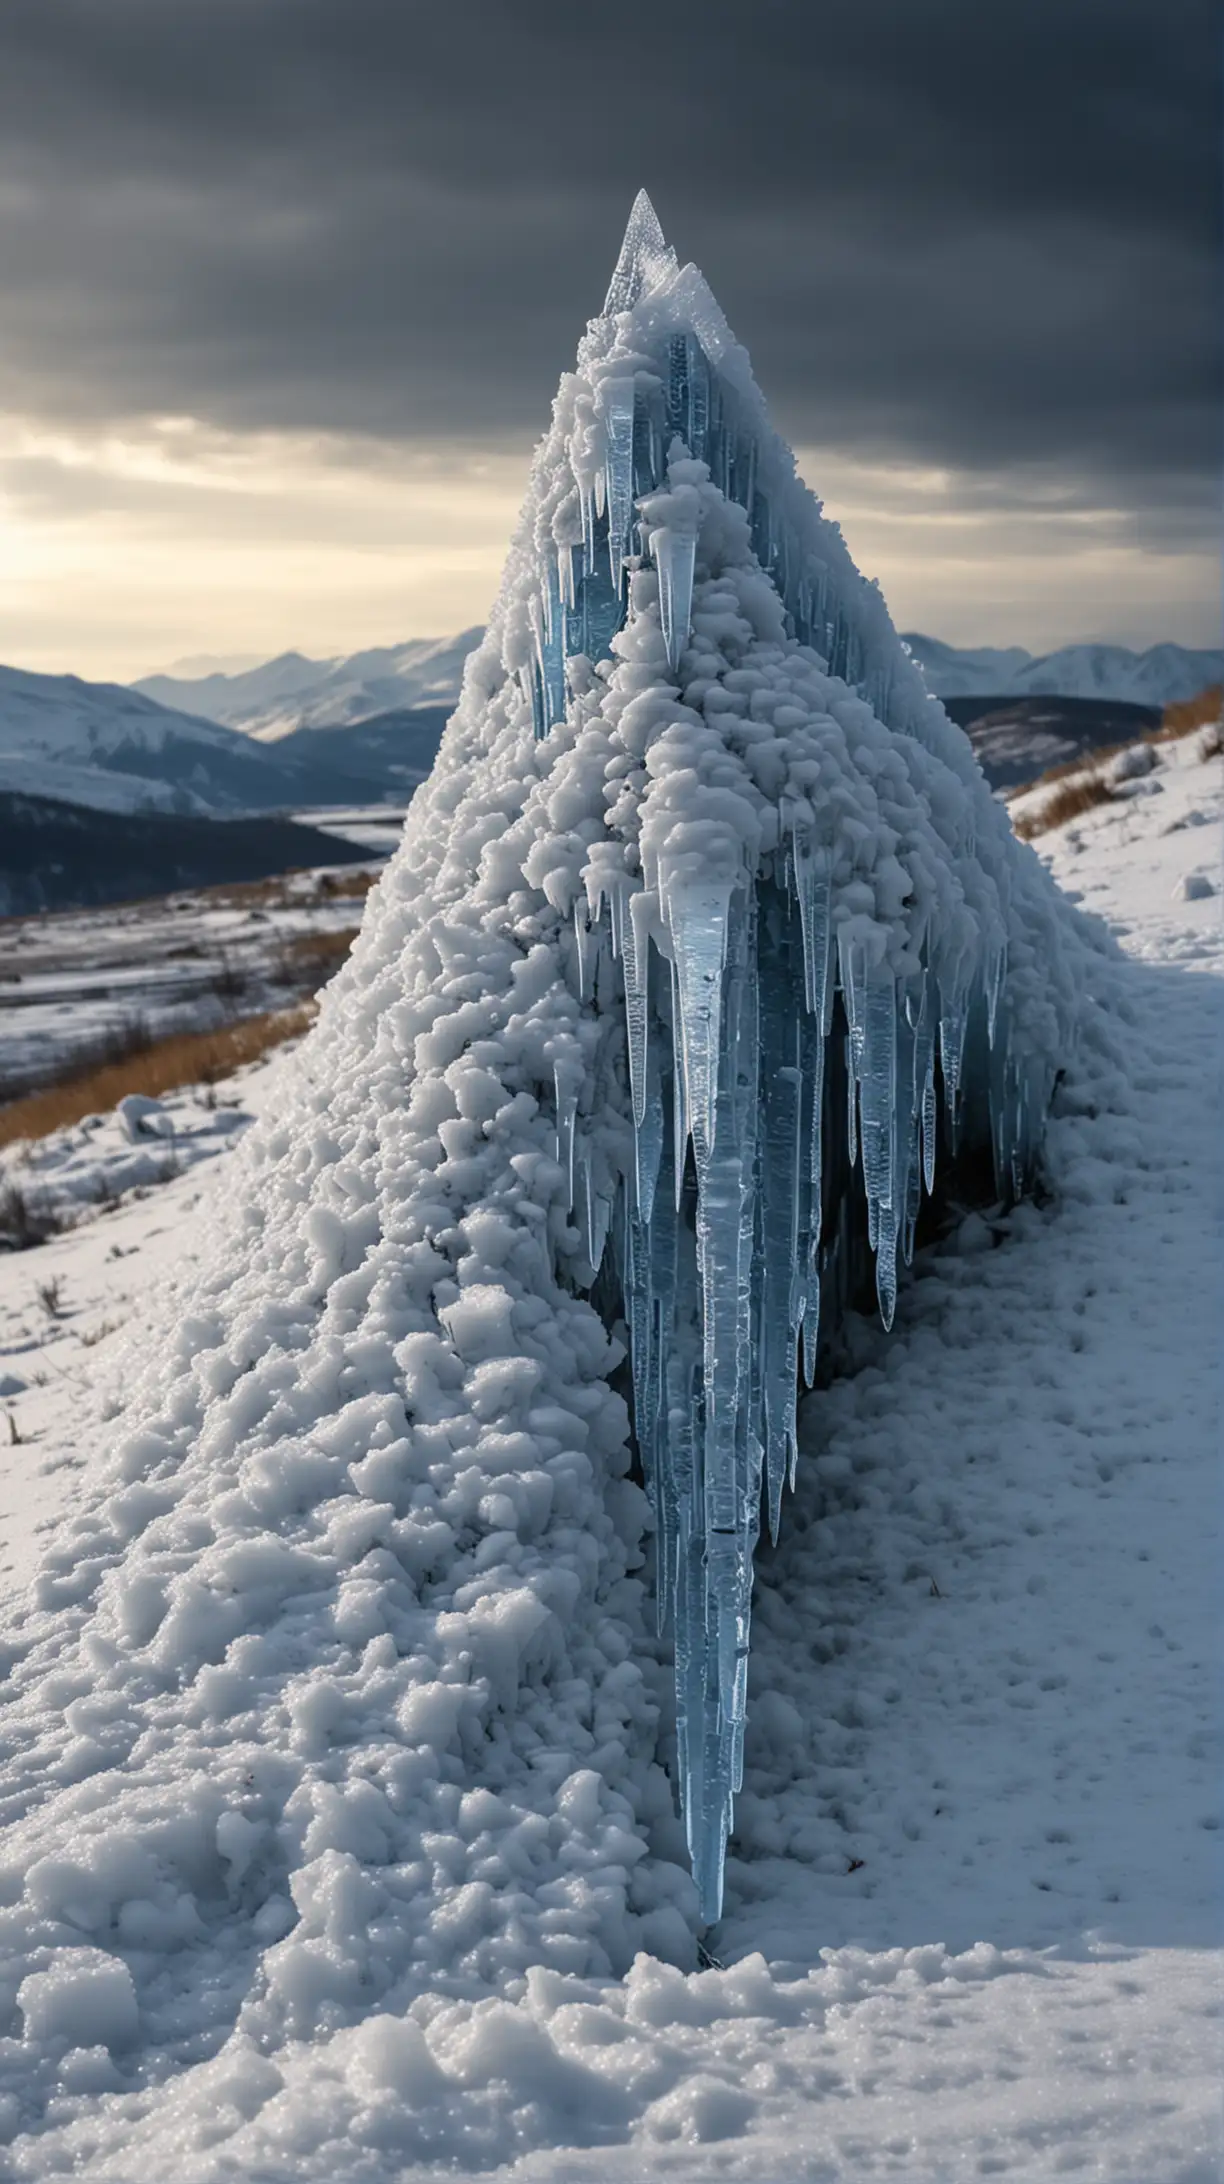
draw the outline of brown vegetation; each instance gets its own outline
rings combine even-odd
[[[0,1146],[35,1137],[80,1121],[88,1114],[109,1111],[128,1093],[143,1093],[154,1098],[194,1083],[214,1084],[306,1030],[314,1015],[314,1003],[308,1000],[292,1008],[245,1018],[215,1031],[175,1034],[149,1043],[126,1058],[108,1061],[69,1081],[25,1096],[0,1109]]]
[[[385,868],[380,864],[372,867],[356,866],[309,874],[301,871],[284,873],[257,881],[225,883],[175,896],[173,900],[194,906],[205,901],[211,907],[234,908],[294,908],[309,902],[365,898]],[[307,877],[313,877],[313,888],[308,889],[302,884]]]
[[[1224,710],[1224,688],[1217,685],[1209,687],[1192,699],[1164,707],[1160,726],[1122,742],[1093,748],[1048,769],[1032,780],[1005,792],[1010,802],[1033,791],[1072,777],[1080,778],[1107,765],[1109,761],[1139,741],[1154,746],[1183,739],[1204,727],[1207,731],[1201,756],[1209,757],[1219,750],[1220,723]],[[1038,832],[1061,821],[1043,819]],[[1090,803],[1098,803],[1104,799],[1094,795]],[[1018,822],[1015,830],[1022,833],[1022,824]]]
[[[1159,742],[1181,739],[1200,728],[1218,725],[1224,712],[1224,686],[1214,685],[1207,688],[1191,699],[1164,707],[1161,727],[1148,735],[1145,740]]]
[[[1081,766],[1074,778],[1065,781],[1033,811],[1016,816],[1013,821],[1014,831],[1019,838],[1026,841],[1082,815],[1091,809],[1113,800],[1113,789],[1101,773],[1084,771]]]
[[[1224,704],[1224,690],[1218,685],[1209,687],[1192,699],[1165,707],[1160,726],[1126,742],[1103,746],[1048,769],[1021,789],[1010,792],[1010,800],[1050,786],[1055,790],[1039,807],[1014,818],[1014,830],[1021,839],[1030,840],[1113,799],[1114,790],[1105,773],[1111,761],[1138,741],[1154,746],[1184,739],[1198,731],[1203,731],[1199,754],[1204,760],[1220,752],[1223,747],[1221,721]]]
[[[353,926],[329,932],[307,932],[286,938],[278,950],[277,970],[284,983],[296,989],[307,988],[314,992],[331,978],[348,956],[360,928]]]

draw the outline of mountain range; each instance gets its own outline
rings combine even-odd
[[[159,812],[210,818],[407,799],[432,764],[449,705],[363,721],[351,727],[289,728],[274,743],[187,710],[170,708],[138,689],[0,667],[0,792],[45,798],[114,813]]]
[[[922,669],[929,688],[940,698],[1057,696],[1066,698],[1104,700],[1158,707],[1192,698],[1211,684],[1224,682],[1224,649],[1192,649],[1165,642],[1138,653],[1116,644],[1082,642],[1037,657],[1018,647],[959,649],[920,633],[905,633],[903,640]]]
[[[395,646],[368,649],[345,657],[314,660],[292,651],[241,673],[212,672],[196,678],[156,675],[141,680],[133,687],[158,703],[235,728],[261,741],[275,742],[299,731],[351,726],[376,716],[442,708],[448,714],[457,699],[464,661],[484,635],[478,626],[439,640],[414,640]]]
[[[204,675],[154,675],[130,687],[0,667],[0,792],[48,798],[112,813],[161,812],[206,818],[406,800],[431,767],[445,721],[457,698],[464,660],[482,636],[479,628],[455,636],[372,649],[316,661],[296,652],[231,672],[204,659]],[[1224,652],[1159,645],[1139,655],[1115,645],[1083,644],[1037,657],[1018,647],[959,649],[913,632],[905,640],[931,686],[967,728],[1007,704],[1008,778],[1023,778],[1028,762],[1021,747],[1037,724],[1015,705],[1045,697],[1119,708],[1122,734],[1126,707],[1160,708],[1224,679]],[[1097,714],[1069,724],[1051,720],[1041,715],[1042,764],[1054,735],[1081,741]]]

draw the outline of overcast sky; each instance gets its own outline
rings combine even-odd
[[[4,0],[0,24],[0,660],[125,678],[193,653],[331,652],[461,627],[487,610],[535,441],[587,317],[599,307],[634,191],[644,183],[680,256],[700,263],[753,363],[775,418],[900,622],[961,642],[1217,641],[1217,19],[1211,0],[662,0],[639,12],[545,0]]]

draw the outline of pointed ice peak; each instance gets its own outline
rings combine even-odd
[[[678,262],[673,249],[667,244],[649,196],[644,189],[639,191],[632,208],[621,249],[603,308],[603,316],[608,317],[632,308],[644,293],[678,270]]]

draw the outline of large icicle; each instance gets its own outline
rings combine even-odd
[[[674,671],[678,668],[681,654],[689,636],[697,537],[662,527],[651,535],[651,548],[658,574],[661,623],[669,666]]]

